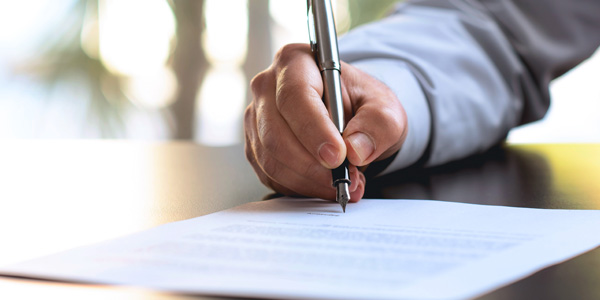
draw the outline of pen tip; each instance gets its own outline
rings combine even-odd
[[[342,207],[344,213],[345,213],[345,209],[347,204],[350,199],[349,187],[347,182],[342,182],[337,184],[336,189],[337,192],[336,196],[336,200]]]

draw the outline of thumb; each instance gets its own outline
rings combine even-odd
[[[388,157],[399,150],[406,137],[406,118],[402,110],[398,111],[387,108],[369,106],[358,110],[356,114],[349,122],[343,136],[347,149],[347,158],[353,165],[362,166],[369,164],[374,161],[384,159]]]
[[[407,120],[405,112],[400,102],[392,91],[385,85],[366,74],[361,74],[368,77],[358,82],[354,88],[348,89],[351,103],[355,113],[353,117],[349,120],[343,135],[347,150],[347,157],[351,164],[358,166],[363,166],[377,160],[385,159],[398,151],[406,138],[407,130]]]

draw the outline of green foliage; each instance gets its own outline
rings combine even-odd
[[[348,0],[348,2],[351,20],[350,29],[358,26],[381,18],[388,14],[393,7],[395,3],[401,2],[398,0]]]
[[[98,0],[77,0],[65,15],[62,22],[52,27],[47,38],[41,41],[37,58],[21,65],[16,71],[36,79],[49,93],[57,86],[61,84],[75,84],[72,79],[77,78],[77,84],[83,84],[87,90],[87,99],[72,99],[76,101],[89,101],[88,116],[88,122],[96,122],[103,137],[117,137],[123,125],[122,113],[127,103],[127,98],[121,88],[123,78],[109,71],[104,64],[96,57],[89,57],[81,47],[81,35],[87,10],[93,10],[90,15],[97,15]]]

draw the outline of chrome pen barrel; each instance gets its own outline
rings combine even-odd
[[[341,78],[341,67],[338,50],[337,37],[331,2],[330,0],[308,0],[308,23],[311,48],[313,52],[323,80],[323,100],[329,112],[330,117],[340,134],[343,134],[345,125],[344,108],[342,97]],[[336,189],[336,201],[341,205],[344,212],[347,204],[350,199],[350,194],[349,187],[351,184],[347,158],[340,166],[332,170],[332,179],[333,185]]]
[[[318,46],[318,50],[316,54],[316,59],[321,71],[334,69],[340,71],[340,63],[337,40],[337,36],[331,2],[330,0],[312,0],[311,6],[313,17],[315,30],[314,31],[314,41]],[[319,30],[323,28],[328,28],[328,30]]]
[[[342,97],[341,88],[340,71],[333,69],[327,69],[322,71],[321,71],[324,87],[323,99],[328,109],[331,120],[333,121],[340,134],[342,134],[345,126],[344,114],[343,107],[344,107]]]

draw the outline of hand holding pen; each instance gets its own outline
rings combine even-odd
[[[329,116],[339,132],[342,136],[345,127],[344,108],[342,98],[342,91],[340,75],[341,73],[341,66],[338,49],[337,36],[333,14],[333,9],[330,0],[307,0],[308,14],[308,24],[311,48],[323,80],[323,100],[329,112]],[[332,184],[336,189],[336,200],[341,206],[345,214],[347,204],[350,200],[349,187],[351,184],[348,168],[348,160],[345,160],[342,164],[332,170]]]
[[[279,50],[272,65],[253,79],[251,84],[253,99],[246,110],[244,119],[246,155],[261,182],[278,193],[336,200],[336,190],[332,185],[332,170],[341,166],[347,156],[349,163],[348,168],[351,184],[349,188],[351,202],[360,201],[365,191],[366,177],[356,168],[389,157],[399,150],[406,136],[406,117],[400,102],[389,88],[374,78],[349,64],[340,61],[342,104],[346,125],[342,135],[332,120],[323,99],[325,88],[319,68],[308,44],[290,44]]]

